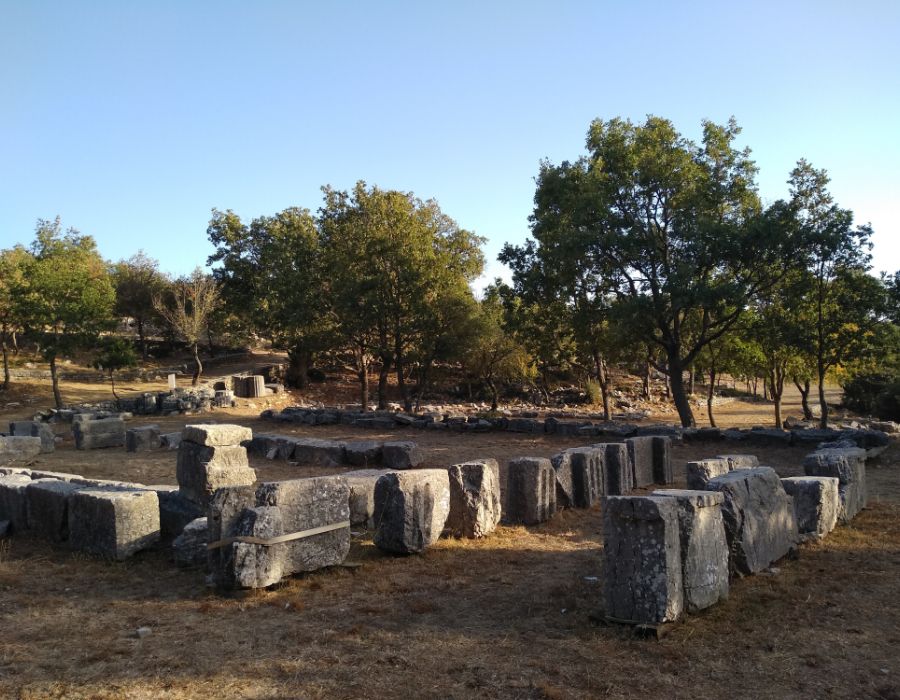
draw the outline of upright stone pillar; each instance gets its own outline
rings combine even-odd
[[[508,466],[506,516],[509,522],[530,525],[550,520],[556,510],[556,474],[549,459],[524,457],[511,460]]]

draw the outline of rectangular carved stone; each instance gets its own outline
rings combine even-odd
[[[654,436],[643,436],[625,439],[632,467],[632,482],[634,488],[641,488],[654,483]]]
[[[549,520],[556,511],[556,474],[549,459],[524,457],[510,460],[507,471],[507,485],[506,518],[510,523],[535,524]]]
[[[358,440],[345,443],[346,460],[348,464],[355,466],[368,467],[377,466],[382,463],[382,443],[377,441],[367,440]]]
[[[312,438],[297,438],[294,443],[294,448],[291,459],[304,466],[316,466],[337,467],[347,464],[344,444],[339,442]]]
[[[603,482],[606,495],[624,495],[633,489],[633,471],[627,443],[601,443],[593,446],[603,450],[604,472]]]
[[[791,497],[787,495],[775,471],[768,466],[749,469],[739,469],[713,479],[708,482],[705,490],[721,492],[725,498],[722,509],[730,553],[730,567],[732,572],[739,575],[755,574],[767,568],[794,548],[799,538],[796,518]]]
[[[237,526],[243,512],[256,506],[256,489],[252,486],[225,487],[214,492],[210,500],[207,511],[207,518],[209,542],[215,542],[234,535],[237,530]],[[208,550],[207,555],[208,567],[215,583],[221,587],[230,588],[235,585],[235,567],[234,560],[235,548],[232,544]]]
[[[687,462],[685,470],[688,489],[695,490],[705,490],[708,482],[712,479],[728,473],[731,469],[728,462],[725,458],[710,458],[700,460]]]
[[[125,444],[127,452],[151,451],[160,447],[160,430],[158,425],[148,425],[140,427],[131,428],[126,431],[126,435]]]
[[[256,478],[255,471],[249,467],[246,448],[237,445],[225,446],[203,446],[183,439],[178,449],[176,474],[180,490],[183,496],[203,507],[207,504],[213,492],[222,487],[254,484]]]
[[[377,481],[375,491],[375,512],[374,517],[376,529],[374,540],[376,546],[385,551],[403,554],[420,553],[439,539],[449,515],[450,505],[449,477],[447,471],[442,469],[421,469],[394,472],[384,475]]]
[[[361,525],[370,529],[374,528],[374,502],[375,486],[379,478],[389,472],[388,470],[371,469],[367,470],[358,470],[345,473],[340,475],[348,482],[349,490],[350,520],[352,525]]]
[[[6,476],[0,477],[0,521],[9,521],[12,532],[19,532],[27,528],[26,488],[32,481],[30,475],[20,474],[13,474]]]
[[[653,470],[654,482],[658,484],[670,484],[674,482],[674,474],[671,459],[671,449],[672,439],[668,436],[653,436]]]
[[[159,506],[156,494],[151,491],[112,490],[101,488],[86,488],[72,492],[69,497],[68,512],[69,545],[74,549],[123,561],[136,552],[151,546],[160,540]]]
[[[36,479],[26,486],[25,491],[28,527],[37,534],[53,542],[64,542],[68,537],[68,501],[70,494],[84,487],[69,482],[52,479]]]
[[[384,468],[401,470],[408,469],[415,469],[423,463],[423,456],[421,451],[418,447],[417,443],[409,441],[388,441],[383,444],[382,460]]]
[[[40,437],[22,436],[0,436],[0,464],[4,464],[32,459],[41,454],[42,448],[42,443]]]
[[[447,526],[456,537],[477,538],[483,537],[494,531],[500,521],[501,515],[501,504],[499,478],[491,465],[485,462],[474,461],[451,466],[448,471],[450,491],[450,508]]]
[[[73,433],[75,440],[76,449],[84,450],[120,447],[125,444],[125,423],[122,417],[110,417],[96,420],[81,420],[73,423]]]
[[[839,481],[836,477],[789,477],[781,480],[786,492],[792,497],[800,535],[804,539],[820,539],[832,531],[836,525],[840,510]]]
[[[834,449],[821,449],[805,457],[803,461],[804,472],[808,476],[816,476],[833,477],[839,480],[840,510],[838,517],[841,523],[848,523],[867,503],[866,462],[865,450],[858,448],[836,448]]]
[[[603,506],[604,565],[603,574],[606,614],[614,619],[644,624],[664,623],[676,620],[683,610],[684,602],[680,538],[677,502],[673,498],[616,496],[605,499]]]
[[[722,493],[693,490],[658,490],[653,492],[653,496],[673,498],[678,505],[678,512],[685,609],[690,612],[702,610],[728,598],[729,589],[728,548],[721,509],[724,499]]]
[[[582,447],[569,450],[571,462],[572,480],[573,506],[577,508],[590,508],[601,498],[605,491],[604,478],[604,470],[605,450],[593,447]]]
[[[180,535],[187,524],[205,515],[205,510],[196,503],[188,499],[180,493],[177,486],[163,485],[151,485],[146,488],[155,492],[159,500],[161,536],[163,540],[170,540]]]
[[[718,455],[716,459],[726,460],[730,471],[736,469],[751,468],[759,467],[759,461],[757,455],[741,454],[728,454],[726,455]]]
[[[252,439],[252,430],[246,427],[230,424],[196,424],[185,426],[182,432],[182,440],[206,446],[230,446],[239,445],[244,442]]]
[[[574,495],[573,494],[573,488],[571,454],[569,450],[566,450],[551,457],[551,463],[555,471],[556,479],[556,503],[557,509],[569,508],[573,506]]]
[[[41,453],[52,453],[55,449],[55,435],[50,425],[39,421],[12,421],[9,425],[10,429],[9,434],[15,436],[39,437],[41,440]]]

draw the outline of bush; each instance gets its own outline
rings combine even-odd
[[[598,405],[602,403],[602,395],[599,383],[594,380],[590,379],[585,382],[584,390],[587,398],[587,402],[591,405]]]
[[[900,377],[882,373],[857,374],[843,383],[844,397],[844,405],[855,412],[867,415],[873,415],[883,420],[900,420]]]

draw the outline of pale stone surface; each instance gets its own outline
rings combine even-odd
[[[447,471],[442,469],[423,469],[388,473],[377,480],[375,491],[375,513],[374,517],[376,528],[374,542],[380,549],[395,553],[419,553],[438,540],[449,516],[450,502],[449,477]]]
[[[160,541],[159,506],[156,492],[145,490],[113,490],[101,488],[84,488],[70,493],[68,508],[69,544],[74,549],[119,560],[123,560]]]
[[[209,532],[208,537],[210,543],[218,541],[235,535],[240,517],[245,510],[256,507],[256,488],[249,486],[220,488],[212,496],[208,505],[207,514]],[[232,544],[208,550],[207,555],[207,563],[214,581],[221,587],[229,588],[235,586],[235,546]]]
[[[53,479],[61,481],[70,482],[85,478],[83,476],[76,474],[37,469],[30,470],[30,475],[32,479]]]
[[[207,559],[208,525],[206,517],[199,517],[186,524],[181,533],[172,543],[173,557],[176,564],[183,567],[202,567],[206,565]]]
[[[605,495],[625,495],[634,488],[633,481],[633,470],[629,453],[628,445],[624,443],[601,443],[593,446],[603,450],[603,461],[604,469],[603,482]]]
[[[556,473],[549,459],[522,457],[510,461],[507,470],[507,485],[505,507],[505,517],[508,522],[530,525],[548,521],[556,512]]]
[[[456,537],[477,538],[486,536],[495,530],[501,519],[501,504],[499,479],[491,465],[485,462],[473,461],[451,466],[448,471],[450,492],[450,510],[446,525]]]
[[[836,525],[840,511],[839,480],[835,477],[789,477],[781,480],[786,492],[792,497],[800,535],[805,539],[820,539],[832,531]]]
[[[17,461],[22,461],[35,458],[42,452],[42,445],[41,438],[28,436],[0,436],[0,464],[5,464]]]
[[[743,454],[727,454],[725,455],[719,455],[715,458],[718,459],[725,460],[728,465],[729,471],[737,469],[750,468],[754,468],[759,466],[759,461],[757,455]]]
[[[346,465],[346,458],[344,444],[339,442],[310,438],[297,438],[294,442],[294,448],[290,459],[304,466],[314,466],[337,467]]]
[[[27,529],[26,487],[32,482],[30,475],[20,474],[14,474],[0,477],[0,520],[9,521],[10,525],[10,530],[14,533]]]
[[[236,445],[222,446],[204,446],[184,440],[179,444],[176,473],[181,494],[204,508],[213,492],[222,487],[248,485],[253,484],[256,480],[255,471],[249,467],[246,450],[243,446]]]
[[[73,423],[73,432],[76,448],[80,450],[103,449],[123,446],[125,442],[126,424],[121,416],[107,418],[80,420]]]
[[[551,463],[555,471],[556,479],[556,503],[557,509],[569,508],[573,506],[574,496],[573,491],[572,470],[571,455],[569,450],[566,450],[551,457]]]
[[[345,450],[347,463],[353,466],[370,467],[382,464],[382,443],[377,441],[369,440],[360,440],[345,442]]]
[[[128,452],[151,451],[160,447],[160,430],[158,425],[149,425],[127,429],[125,443],[127,453]]]
[[[636,623],[651,624],[675,621],[683,611],[684,601],[678,510],[678,504],[674,498],[613,496],[605,499],[603,508],[604,564],[603,576],[606,614],[614,619]]]
[[[838,516],[840,522],[847,523],[861,510],[867,506],[866,451],[861,448],[839,448],[837,449],[822,449],[806,456],[803,461],[804,472],[808,476],[833,477],[839,479],[840,510]]]
[[[730,570],[735,574],[744,575],[757,573],[767,568],[794,548],[799,538],[797,523],[792,500],[785,491],[774,469],[764,466],[751,469],[739,469],[715,478],[708,482],[705,490],[721,492],[725,498],[722,509],[729,547]]]
[[[348,472],[340,475],[347,481],[349,488],[350,521],[352,525],[361,525],[370,529],[374,528],[374,522],[375,486],[379,478],[390,472],[387,470],[369,469]]]
[[[239,445],[245,441],[253,440],[252,430],[246,427],[230,424],[196,424],[192,425],[186,425],[182,431],[182,440],[206,446],[230,446]]]
[[[28,528],[37,534],[53,542],[64,542],[68,537],[68,501],[70,494],[84,487],[73,483],[54,479],[41,478],[33,481],[25,487],[25,493]]]
[[[728,473],[731,469],[726,458],[709,458],[700,460],[687,462],[685,467],[686,479],[688,489],[695,490],[705,490],[708,482],[712,479]]]
[[[392,441],[383,443],[383,450],[382,454],[383,466],[388,469],[414,469],[421,465],[424,459],[422,452],[418,447],[417,443],[409,441]]]
[[[699,490],[658,490],[653,492],[653,496],[674,498],[678,505],[678,513],[685,609],[690,612],[702,610],[728,598],[729,589],[728,548],[721,508],[725,498],[721,493]]]
[[[39,437],[41,440],[41,453],[51,453],[55,451],[55,435],[50,425],[39,421],[12,421],[9,425],[9,435],[15,436]]]
[[[643,436],[625,439],[632,467],[632,484],[634,488],[641,488],[654,483],[654,436]]]

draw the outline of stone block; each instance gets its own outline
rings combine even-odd
[[[263,458],[268,458],[271,451],[277,448],[279,436],[275,434],[263,433],[255,433],[251,440],[247,441],[241,444],[247,449],[248,454]]]
[[[632,468],[632,482],[634,488],[640,488],[654,484],[654,437],[650,436],[628,438],[624,441],[627,445]]]
[[[803,461],[804,473],[808,476],[834,477],[839,480],[840,507],[838,516],[839,522],[848,523],[861,510],[865,508],[867,503],[867,491],[865,450],[858,448],[846,448],[844,449],[829,449],[819,450],[806,456]]]
[[[388,470],[370,469],[347,472],[340,475],[347,481],[349,488],[350,521],[352,525],[361,525],[370,529],[374,529],[375,486],[379,478],[384,475],[390,473]]]
[[[69,482],[43,478],[35,480],[25,486],[25,494],[28,528],[43,537],[53,542],[62,542],[68,539],[68,502],[70,494],[84,487]]]
[[[101,449],[121,447],[125,444],[125,422],[121,416],[90,420],[79,420],[73,423],[73,433],[75,440],[76,449],[82,450]]]
[[[252,439],[252,430],[246,427],[230,424],[197,424],[193,425],[186,425],[182,431],[182,440],[206,446],[231,446],[240,445],[244,442]]]
[[[708,482],[714,478],[724,475],[731,471],[728,461],[724,458],[710,458],[700,460],[687,462],[685,467],[687,487],[691,490],[705,490]]]
[[[8,521],[10,525],[10,530],[14,533],[27,529],[27,511],[26,488],[32,481],[30,475],[20,474],[7,475],[0,478],[0,521]]]
[[[578,508],[589,508],[599,501],[605,492],[604,473],[605,449],[593,447],[581,447],[568,450],[570,457],[572,480],[572,506]]]
[[[358,440],[345,443],[345,453],[347,463],[353,466],[370,467],[382,464],[382,443],[377,441],[367,440]]]
[[[678,505],[679,534],[681,549],[681,559],[685,609],[689,612],[697,612],[728,598],[729,588],[728,548],[721,508],[725,498],[721,493],[699,490],[658,490],[653,492],[652,496],[673,498]]]
[[[156,493],[159,501],[161,538],[167,542],[180,535],[188,523],[204,516],[205,510],[198,505],[181,494],[177,486],[165,485],[150,485],[145,488]]]
[[[244,511],[256,506],[256,489],[252,486],[224,487],[213,493],[207,509],[208,539],[210,543],[235,535],[240,518]],[[233,544],[207,550],[207,565],[215,583],[221,587],[228,588],[235,586],[235,548]]]
[[[239,446],[204,446],[190,441],[181,441],[178,452],[176,473],[180,491],[183,496],[205,508],[213,492],[222,487],[248,485],[253,484],[256,480],[255,471],[249,467],[246,448]]]
[[[294,448],[291,459],[300,465],[309,466],[340,467],[347,464],[344,444],[340,442],[310,438],[297,438],[294,442]]]
[[[556,510],[556,473],[549,459],[522,457],[510,461],[508,466],[505,511],[506,521],[530,525],[550,520]]]
[[[555,471],[556,481],[556,505],[557,509],[571,508],[574,502],[571,455],[568,449],[551,457],[551,463]]]
[[[177,450],[182,440],[181,432],[174,432],[160,435],[160,446],[169,450]]]
[[[55,435],[50,425],[41,421],[12,421],[9,425],[9,435],[14,436],[39,437],[41,441],[41,453],[52,453],[55,449]]]
[[[142,427],[131,428],[126,431],[125,441],[126,451],[131,452],[149,451],[154,450],[160,447],[160,430],[158,425],[147,425]]]
[[[653,436],[653,473],[654,483],[659,484],[670,484],[674,482],[674,473],[671,458],[671,453],[672,437],[668,436]]]
[[[375,510],[374,519],[376,527],[374,542],[382,550],[400,554],[419,553],[437,541],[445,526],[450,511],[450,496],[448,471],[441,469],[423,469],[389,473],[378,479],[375,489]]]
[[[85,478],[80,475],[75,474],[58,472],[47,470],[34,469],[29,471],[32,479],[51,479],[68,482],[79,480]]]
[[[798,541],[799,536],[792,498],[787,495],[774,469],[764,466],[751,469],[739,469],[713,479],[707,483],[706,490],[721,492],[725,498],[722,511],[729,547],[729,559],[731,572],[738,575],[755,574],[765,569],[791,551]]]
[[[160,540],[159,505],[157,495],[152,491],[105,489],[101,487],[76,490],[69,495],[68,514],[69,546],[74,549],[123,561],[138,551],[148,548]]]
[[[207,562],[208,524],[206,517],[200,517],[187,523],[182,531],[172,543],[173,557],[176,565],[183,567],[204,567]]]
[[[501,519],[501,499],[499,478],[492,466],[485,462],[474,461],[454,465],[449,468],[450,507],[447,525],[453,535],[458,537],[475,538],[484,537],[495,530]]]
[[[414,469],[420,466],[424,460],[423,454],[418,447],[417,443],[409,441],[391,441],[383,443],[383,466],[388,469],[404,470],[405,469]]]
[[[39,437],[23,436],[0,436],[0,464],[4,464],[32,459],[38,456],[42,451],[42,442]]]
[[[613,496],[604,500],[603,511],[604,563],[603,576],[606,614],[613,619],[642,624],[657,624],[676,620],[683,611],[684,597],[678,505],[674,498]]]
[[[800,535],[802,539],[820,539],[832,531],[836,525],[840,510],[839,481],[837,477],[789,477],[781,480],[786,492],[792,497]]]
[[[603,449],[603,459],[604,473],[603,477],[604,491],[605,495],[624,495],[633,489],[633,471],[627,443],[600,443],[592,447]]]
[[[759,461],[757,456],[748,454],[728,454],[724,455],[718,455],[716,459],[724,460],[727,462],[729,471],[737,469],[754,468],[759,466]]]

